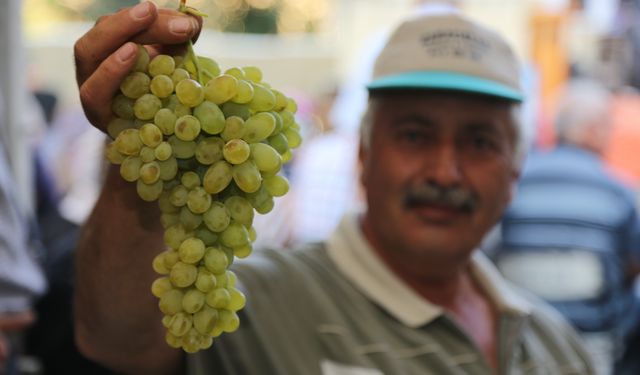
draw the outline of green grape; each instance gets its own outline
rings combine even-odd
[[[273,115],[276,121],[275,123],[276,125],[274,129],[270,135],[271,136],[281,133],[283,129],[283,122],[282,118],[278,112],[274,111],[269,111],[270,114]]]
[[[240,310],[245,307],[246,302],[246,298],[243,293],[238,290],[238,289],[231,287],[229,288],[230,300],[227,308],[232,311],[236,311]]]
[[[220,68],[218,64],[215,60],[201,56],[197,56],[198,64],[200,69],[203,74],[203,83],[207,83],[211,79],[219,75],[220,73]]]
[[[259,207],[263,205],[271,198],[272,198],[264,186],[261,186],[257,191],[252,193],[246,194],[246,197],[253,207],[255,208]]]
[[[289,149],[282,154],[281,154],[283,159],[283,163],[287,163],[291,160],[292,156],[292,154],[291,149]]]
[[[179,256],[181,261],[185,263],[191,264],[195,264],[204,256],[205,248],[203,241],[198,238],[194,237],[188,237],[181,243],[178,249]]]
[[[222,139],[226,142],[235,139],[239,139],[243,137],[245,133],[245,121],[241,117],[235,116],[231,116],[226,118],[225,125],[224,129],[221,134]]]
[[[134,129],[135,125],[133,121],[117,117],[115,117],[108,123],[107,127],[107,131],[109,135],[112,139],[116,139],[120,132],[126,129]]]
[[[204,335],[209,335],[213,330],[218,319],[218,312],[216,309],[206,305],[204,305],[201,310],[194,314],[193,319],[193,324],[195,329],[200,333]]]
[[[139,155],[142,162],[147,163],[151,162],[155,160],[155,149],[147,146],[143,146],[140,151]]]
[[[196,142],[192,141],[185,141],[180,139],[175,135],[173,135],[168,138],[168,141],[172,148],[173,152],[176,158],[187,159],[193,157],[195,153]]]
[[[170,347],[177,349],[182,347],[182,340],[181,338],[174,335],[169,331],[167,331],[165,335],[165,340]],[[165,325],[166,328],[168,328],[168,325]],[[167,315],[166,317],[171,317]]]
[[[133,69],[133,71],[140,72],[145,72],[150,59],[148,52],[144,46],[140,45],[138,45],[138,52],[136,60],[136,63]]]
[[[275,106],[276,102],[276,98],[271,90],[259,84],[253,84],[253,88],[254,94],[252,99],[249,103],[249,108],[255,111],[268,111],[272,110]]]
[[[225,272],[225,271],[229,265],[229,261],[226,254],[219,246],[213,246],[206,249],[203,261],[205,266],[207,270],[214,274],[219,274]]]
[[[235,256],[241,259],[248,257],[252,252],[252,245],[248,244],[243,246],[237,247],[233,249],[234,256]]]
[[[205,227],[201,226],[196,230],[195,235],[199,238],[204,242],[206,246],[210,246],[216,243],[217,243],[218,237],[215,233],[206,228],[206,224],[205,223]],[[203,220],[204,222],[204,218],[203,216]]]
[[[283,129],[283,133],[287,139],[289,147],[292,148],[296,148],[300,146],[302,140],[300,135],[298,131],[290,127],[284,130]]]
[[[223,73],[229,75],[230,75],[235,77],[236,79],[241,80],[246,78],[241,68],[237,67],[233,67],[228,69]]]
[[[169,323],[169,332],[177,337],[180,337],[185,335],[189,332],[192,327],[192,316],[183,312],[179,312],[172,317]]]
[[[204,187],[197,187],[189,191],[187,202],[188,207],[193,213],[198,214],[202,214],[206,212],[210,208],[212,201],[211,195],[205,191]]]
[[[168,159],[172,156],[173,151],[171,146],[168,142],[164,141],[162,141],[153,149],[154,155],[155,158],[160,161],[164,161]]]
[[[263,185],[267,191],[271,196],[278,197],[284,196],[289,190],[289,183],[287,179],[283,176],[279,175],[276,175],[265,178],[263,181]]]
[[[136,118],[143,120],[149,120],[153,119],[158,110],[162,109],[162,103],[159,98],[152,94],[145,94],[140,97],[136,99],[133,108]]]
[[[249,145],[245,141],[241,139],[231,139],[224,145],[223,150],[223,155],[226,161],[227,161],[231,164],[239,164],[244,162],[248,159],[251,152]]]
[[[143,144],[150,147],[154,147],[158,146],[163,139],[163,134],[160,128],[154,124],[148,123],[144,125],[139,129],[139,135],[141,140]]]
[[[218,311],[219,316],[218,319],[220,325],[224,332],[230,333],[236,331],[240,323],[239,318],[235,312],[224,309]]]
[[[268,144],[272,147],[281,155],[288,151],[289,149],[288,141],[285,135],[281,133],[279,133],[272,136],[270,136],[267,140]]]
[[[196,80],[190,79],[184,79],[176,84],[175,87],[176,95],[182,104],[191,108],[195,107],[201,103],[204,99],[204,92],[202,86]]]
[[[165,252],[164,258],[165,266],[169,271],[169,273],[171,269],[179,260],[179,255],[177,251],[170,250]]]
[[[120,174],[124,180],[131,182],[137,181],[140,177],[140,169],[142,165],[142,161],[140,157],[134,156],[127,156],[123,161],[120,166]]]
[[[146,184],[149,185],[153,184],[160,179],[160,167],[157,162],[153,161],[154,162],[144,163],[140,168],[140,180]]]
[[[268,213],[269,212],[273,209],[275,203],[273,197],[269,196],[267,200],[257,207],[255,208],[258,213],[263,215]]]
[[[254,217],[254,211],[253,207],[250,202],[246,199],[240,196],[231,196],[224,201],[224,204],[233,220],[244,225],[249,226],[251,225]]]
[[[223,288],[215,288],[215,289],[207,293],[205,297],[206,304],[213,308],[218,309],[222,309],[228,306],[230,299],[230,294],[227,289]]]
[[[174,88],[174,83],[171,77],[167,75],[161,74],[163,75],[158,75],[152,78],[150,82],[150,90],[152,94],[160,98],[164,98],[168,97],[173,94]]]
[[[255,164],[259,171],[264,172],[276,172],[281,169],[282,159],[279,153],[272,147],[267,144],[263,143],[255,143],[250,145],[251,153],[251,159]]]
[[[175,250],[179,249],[179,247],[186,238],[191,237],[190,233],[182,224],[178,224],[167,228],[164,232],[164,243],[171,248]],[[170,252],[175,253],[176,261],[179,259],[179,254],[176,252]],[[167,264],[167,267],[170,269],[174,264]],[[167,255],[165,255],[165,262],[167,259]]]
[[[276,125],[276,121],[273,115],[267,112],[260,112],[250,117],[245,123],[245,132],[243,139],[249,143],[256,143],[267,139],[273,131]]]
[[[246,80],[241,79],[238,80],[237,89],[236,95],[229,100],[232,102],[238,104],[244,104],[248,103],[253,99],[254,95],[254,89],[252,85]]]
[[[246,66],[242,68],[242,71],[247,79],[255,83],[260,83],[262,80],[263,76],[262,72],[258,67],[252,66]]]
[[[162,325],[166,328],[167,328],[170,326],[170,322],[172,317],[171,315],[164,315],[161,321]],[[171,336],[175,337],[174,335]]]
[[[172,81],[174,85],[174,86],[179,82],[185,79],[190,79],[191,77],[188,71],[184,69],[180,68],[176,68],[171,76]]]
[[[167,108],[162,108],[157,111],[154,117],[154,122],[159,129],[161,130],[164,135],[172,135],[174,132],[175,125],[177,118],[176,114],[171,109]]]
[[[161,277],[157,279],[152,283],[151,290],[153,295],[159,298],[167,292],[173,289],[173,287],[168,277]]]
[[[225,118],[221,109],[214,103],[207,100],[202,103],[194,109],[193,114],[200,122],[203,131],[211,135],[218,134],[224,130],[225,126]]]
[[[257,238],[257,233],[254,227],[250,227],[248,230],[249,234],[249,237],[251,242],[255,242]]]
[[[194,353],[211,345],[212,341],[203,336],[199,334],[195,328],[192,328],[186,335],[182,337],[182,348],[185,352],[190,353]]]
[[[218,105],[219,105],[230,100],[232,98],[237,95],[238,80],[234,76],[226,74],[218,76],[207,82],[204,89],[205,99]]]
[[[217,201],[213,201],[210,206],[209,210],[202,215],[203,221],[208,229],[216,233],[224,231],[227,228],[231,221],[231,217],[226,206],[222,203]]]
[[[283,110],[279,112],[283,122],[283,130],[289,128],[295,121],[294,114],[286,110]]]
[[[218,274],[214,274],[216,279],[216,283],[217,287],[224,288],[228,286],[229,278],[229,272],[231,272],[227,270]]]
[[[232,167],[232,176],[234,181],[238,186],[241,190],[247,193],[252,193],[256,191],[260,188],[262,179],[261,175],[254,162],[252,161],[246,161]]]
[[[141,140],[139,136],[139,129],[125,129],[120,132],[115,140],[116,144],[116,148],[121,154],[130,156],[138,154],[143,145]]]
[[[195,282],[198,272],[196,266],[179,261],[171,268],[169,277],[173,285],[178,287],[183,288],[187,287],[191,285]]]
[[[187,171],[181,176],[180,181],[186,188],[190,190],[195,188],[201,185],[201,181],[199,176],[196,172],[192,171]]]
[[[224,146],[224,142],[221,138],[217,137],[208,137],[200,140],[197,145],[195,151],[195,157],[201,164],[206,165],[210,165],[217,161],[221,160],[223,157],[222,150]]]
[[[219,160],[211,165],[206,172],[203,179],[203,186],[208,193],[213,194],[219,193],[229,185],[233,177],[232,168],[230,164],[223,160]]]
[[[140,178],[137,182],[136,189],[139,196],[145,201],[150,202],[158,199],[163,190],[163,180],[158,180],[152,184],[148,184],[144,183]]]
[[[149,76],[142,72],[132,72],[121,82],[120,89],[121,93],[127,97],[132,99],[136,99],[149,92],[150,80]]]
[[[274,107],[273,110],[279,112],[285,109],[288,103],[287,98],[283,93],[277,90],[273,89],[272,90],[276,98],[276,102]]]
[[[111,107],[112,111],[117,117],[128,120],[134,120],[134,115],[133,108],[134,100],[121,94],[117,94],[113,99]]]
[[[161,54],[154,57],[149,63],[147,68],[150,75],[153,77],[160,75],[165,75],[170,76],[173,72],[175,68],[175,62],[172,56]]]
[[[169,315],[173,315],[178,313],[182,311],[182,304],[183,294],[180,290],[176,289],[172,289],[164,293],[160,298],[159,303],[159,307],[161,311],[165,314]]]
[[[290,112],[295,114],[297,112],[298,108],[297,103],[291,98],[287,98],[287,105],[285,109]]]
[[[213,273],[205,267],[200,267],[199,270],[198,275],[196,279],[195,286],[198,290],[204,293],[207,293],[215,288],[217,283],[217,280]]]
[[[191,314],[195,314],[203,308],[205,304],[205,294],[196,289],[191,289],[186,292],[182,302],[182,306],[184,311]]]
[[[179,214],[179,218],[180,222],[184,225],[186,229],[190,230],[194,230],[201,224],[203,220],[202,215],[193,213],[187,206],[183,206]]]
[[[236,222],[231,222],[227,228],[222,232],[220,236],[220,240],[221,244],[227,247],[232,248],[239,247],[249,243],[248,231],[243,224]]]
[[[152,262],[152,269],[159,274],[165,275],[169,273],[170,269],[166,267],[165,262],[165,258],[164,260],[165,254],[169,251],[165,251],[160,253],[155,256]]]
[[[180,102],[177,96],[174,94],[164,99],[164,107],[173,111],[176,116],[176,118],[185,115],[189,115],[192,113],[190,107]]]
[[[160,179],[163,181],[169,181],[173,179],[176,175],[178,170],[178,166],[177,161],[175,157],[171,157],[165,160],[157,160],[160,170]]]
[[[247,104],[238,104],[230,101],[222,104],[221,109],[226,118],[234,116],[240,117],[244,120],[248,119],[251,115],[251,111]]]
[[[178,213],[162,213],[160,216],[160,222],[163,228],[167,228],[174,225],[179,223],[179,217]]]
[[[158,204],[161,212],[164,213],[176,213],[179,211],[179,207],[175,206],[171,201],[171,191],[173,188],[170,190],[165,190],[161,195],[158,200]]]
[[[194,116],[190,115],[186,115],[178,118],[175,125],[174,134],[176,137],[183,141],[193,141],[200,133],[201,128],[200,121]]]
[[[234,253],[232,248],[226,247],[223,246],[222,249],[226,256],[227,256],[228,262],[228,266],[227,268],[231,266],[233,263],[235,258],[234,257]]]
[[[109,142],[105,147],[105,156],[111,163],[115,165],[119,165],[125,160],[127,156],[123,155],[119,152],[118,153],[117,147],[115,142]]]

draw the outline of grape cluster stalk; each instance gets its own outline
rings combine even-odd
[[[151,284],[151,291],[159,300],[159,308],[164,315],[161,323],[166,327],[166,341],[171,346],[192,353],[210,347],[215,337],[236,330],[240,324],[237,312],[245,306],[245,297],[236,287],[236,276],[229,268],[236,258],[245,258],[251,254],[256,232],[252,225],[255,213],[266,214],[274,207],[274,197],[284,196],[289,190],[289,181],[280,173],[283,165],[291,159],[293,150],[301,144],[300,127],[295,118],[297,106],[294,100],[263,81],[261,69],[251,66],[230,68],[222,72],[215,60],[195,54],[191,43],[185,56],[158,55],[151,58],[144,46],[140,45],[136,66],[123,81],[112,105],[113,118],[106,129],[113,140],[106,147],[106,157],[111,163],[119,165],[122,178],[136,185],[138,196],[145,201],[158,201],[166,249],[160,249],[151,266],[160,276]]]

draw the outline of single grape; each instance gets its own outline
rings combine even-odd
[[[190,115],[186,115],[178,118],[175,125],[174,133],[176,137],[183,141],[193,141],[200,133],[201,128],[200,121],[194,116]]]
[[[142,72],[132,72],[123,80],[120,86],[120,90],[122,94],[131,99],[136,99],[149,92],[150,80],[149,76]]]
[[[205,98],[209,101],[219,105],[226,102],[237,95],[238,81],[233,75],[224,74],[210,80],[205,86],[204,90]]]
[[[164,98],[168,97],[173,93],[174,89],[174,83],[171,77],[167,75],[162,74],[156,76],[151,79],[150,86],[150,90],[152,94],[160,98]]]
[[[249,157],[251,150],[248,144],[244,140],[240,139],[231,139],[224,145],[223,150],[223,155],[226,161],[227,161],[231,164],[239,164],[245,162]]]
[[[141,120],[149,120],[153,119],[156,113],[162,108],[162,104],[159,98],[152,94],[145,94],[140,97],[136,99],[133,107],[134,113],[137,118]]]
[[[202,103],[194,109],[193,114],[200,122],[203,131],[209,134],[213,135],[221,133],[225,127],[225,118],[221,109],[214,103],[207,100]]]
[[[149,62],[148,69],[149,74],[153,77],[160,75],[170,76],[173,72],[175,68],[175,62],[172,56],[161,54],[156,56]]]
[[[201,85],[196,80],[190,79],[184,79],[176,84],[175,87],[176,95],[180,102],[186,106],[193,108],[200,104],[204,99],[204,91]]]
[[[112,111],[117,117],[128,120],[134,120],[134,115],[133,108],[134,100],[122,94],[117,94],[113,99],[111,107]]]

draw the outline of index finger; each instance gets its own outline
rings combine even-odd
[[[74,47],[74,53],[76,64],[76,77],[79,86],[88,78],[105,59],[125,43],[153,23],[157,16],[157,10],[155,4],[148,2],[143,2],[131,8],[123,9],[112,15],[102,17],[91,30],[90,30],[77,41]]]

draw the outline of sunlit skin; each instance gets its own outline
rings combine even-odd
[[[490,228],[496,223],[511,198],[513,188],[518,176],[518,169],[514,161],[515,135],[513,128],[512,104],[506,101],[467,94],[423,91],[377,95],[373,100],[373,127],[370,146],[361,148],[362,182],[367,193],[368,209],[363,218],[363,230],[375,249],[390,266],[405,278],[429,281],[445,280],[465,266],[470,255]],[[407,203],[408,192],[429,182],[441,187],[458,187],[470,193],[475,203],[472,208],[457,208],[436,204]]]

